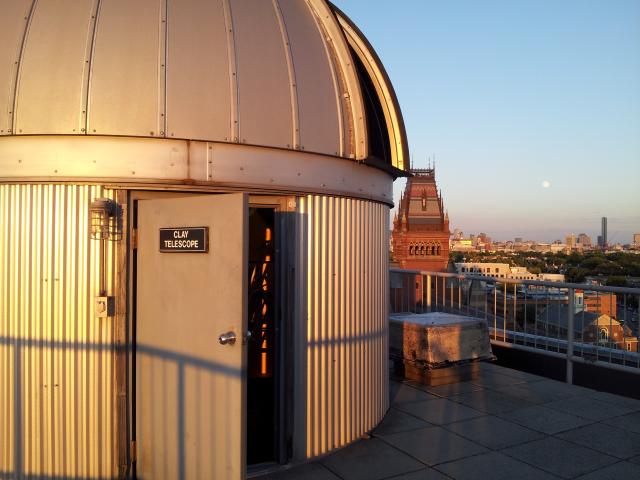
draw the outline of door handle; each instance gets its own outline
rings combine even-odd
[[[220,344],[223,345],[231,345],[235,344],[236,340],[236,336],[235,332],[231,331],[221,334],[218,339]]]

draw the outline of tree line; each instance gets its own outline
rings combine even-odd
[[[526,251],[522,252],[451,252],[450,257],[451,262],[493,262],[504,263],[514,266],[526,267],[533,274],[548,273],[559,273],[565,275],[566,281],[576,283],[583,283],[587,277],[600,277],[606,285],[619,286],[630,286],[630,277],[640,277],[640,255],[626,252],[605,253],[600,251],[579,252],[575,251],[570,254],[560,253]]]

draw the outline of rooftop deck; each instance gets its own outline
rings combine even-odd
[[[391,406],[387,415],[368,440],[362,440],[318,461],[260,477],[261,480],[349,480],[402,479],[406,480],[467,479],[493,480],[506,479],[640,479],[640,401],[574,386],[491,364],[483,363],[479,377],[475,381],[437,387],[429,387],[409,381],[390,381]]]

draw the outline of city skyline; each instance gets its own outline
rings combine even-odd
[[[451,231],[461,230],[467,238],[470,234],[477,235],[483,233],[490,237],[493,241],[505,242],[506,241],[513,241],[517,238],[521,238],[525,241],[537,241],[550,243],[557,240],[564,242],[567,235],[573,234],[577,238],[579,234],[584,234],[588,235],[593,246],[597,246],[597,238],[600,234],[600,230],[595,231],[589,228],[561,231],[563,230],[552,230],[557,231],[557,235],[552,235],[542,236],[538,235],[539,231],[526,233],[516,233],[511,236],[500,235],[500,231],[490,231],[486,228],[466,229],[456,225],[452,222]],[[639,235],[637,230],[625,237],[620,234],[620,229],[611,233],[611,227],[609,227],[608,243],[611,245],[616,244],[629,244],[633,243],[634,235]],[[612,223],[610,217],[607,217],[610,226]],[[600,224],[600,218],[598,218],[596,223]],[[511,231],[506,229],[504,231]]]
[[[551,241],[568,233],[588,233],[595,241],[603,215],[609,218],[609,241],[627,243],[640,229],[640,190],[636,186],[640,171],[640,3],[631,1],[607,2],[459,2],[405,1],[396,9],[381,0],[347,0],[336,3],[364,30],[385,64],[396,91],[404,115],[414,167],[427,167],[427,158],[435,156],[437,180],[453,226],[472,232],[489,231],[497,238],[527,237]],[[396,205],[405,182],[399,179],[394,188]]]
[[[466,229],[459,226],[452,222],[451,231],[461,230],[467,238],[470,234],[477,235],[483,233],[490,237],[493,241],[505,242],[506,241],[514,241],[515,238],[521,238],[525,241],[536,241],[550,243],[557,240],[564,242],[567,235],[573,234],[577,238],[579,234],[584,234],[588,235],[593,246],[597,246],[597,238],[601,234],[600,227],[601,218],[599,216],[597,219],[589,221],[590,228],[575,229],[573,230],[549,229],[546,236],[541,236],[540,232],[545,230],[531,231],[524,230],[520,233],[516,231],[512,236],[501,234],[501,229],[489,231],[487,228],[480,227],[475,229]],[[609,226],[608,241],[609,245],[618,244],[629,244],[633,243],[634,235],[638,235],[639,227],[628,235],[623,236],[620,230],[612,230],[611,225],[619,225],[619,219],[614,218],[612,223],[612,217],[607,217]],[[511,232],[511,229],[505,228],[503,231]],[[596,223],[598,230],[593,230]],[[557,235],[552,234],[555,231]]]

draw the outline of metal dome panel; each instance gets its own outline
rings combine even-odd
[[[1,37],[0,46],[0,135],[8,135],[13,133],[13,115],[15,96],[16,76],[26,27],[32,3],[30,0],[17,0],[15,1],[5,1],[1,3],[0,28]]]
[[[234,37],[236,54],[239,110],[239,139],[241,143],[286,148],[290,148],[293,142],[292,101],[291,82],[282,31],[273,3],[260,0],[235,0],[231,2],[234,28]]]
[[[388,136],[391,158],[391,165],[400,170],[409,171],[408,161],[409,155],[405,128],[398,101],[395,92],[382,63],[375,51],[364,35],[352,21],[340,10],[334,7],[339,22],[355,55],[362,64],[371,83],[381,107],[387,129],[386,135]],[[367,121],[374,121],[369,117]]]
[[[297,0],[280,0],[279,3],[286,26],[294,68],[294,82],[296,86],[298,110],[298,144],[301,149],[317,152],[325,152],[341,156],[344,150],[342,134],[343,123],[339,90],[337,84],[324,80],[335,78],[327,50],[317,24],[309,13],[305,4]]]
[[[88,74],[88,61],[93,30],[92,17],[94,10],[92,2],[77,2],[73,0],[62,0],[58,2],[44,2],[33,12],[25,41],[18,79],[18,90],[15,121],[16,133],[35,134],[45,131],[57,134],[68,134],[81,133],[85,121],[84,117],[85,85]],[[47,114],[43,115],[41,104],[49,106]]]
[[[359,77],[344,28],[327,0],[111,0],[79,2],[72,1],[0,0],[0,135],[98,135],[165,138],[237,143],[305,151],[360,160],[369,158],[367,121]]]
[[[171,20],[168,25],[167,76],[167,137],[205,139],[221,141],[234,141],[230,138],[232,111],[232,84],[235,92],[235,82],[230,67],[229,56],[228,39],[227,17],[223,0],[215,0],[205,3],[198,0],[171,0],[168,7]],[[194,53],[201,50],[203,45],[207,46],[200,56]]]
[[[91,66],[88,133],[139,136],[153,136],[164,135],[164,37],[164,2],[157,0],[141,0],[133,2],[126,0],[111,0],[101,3],[98,15]]]

